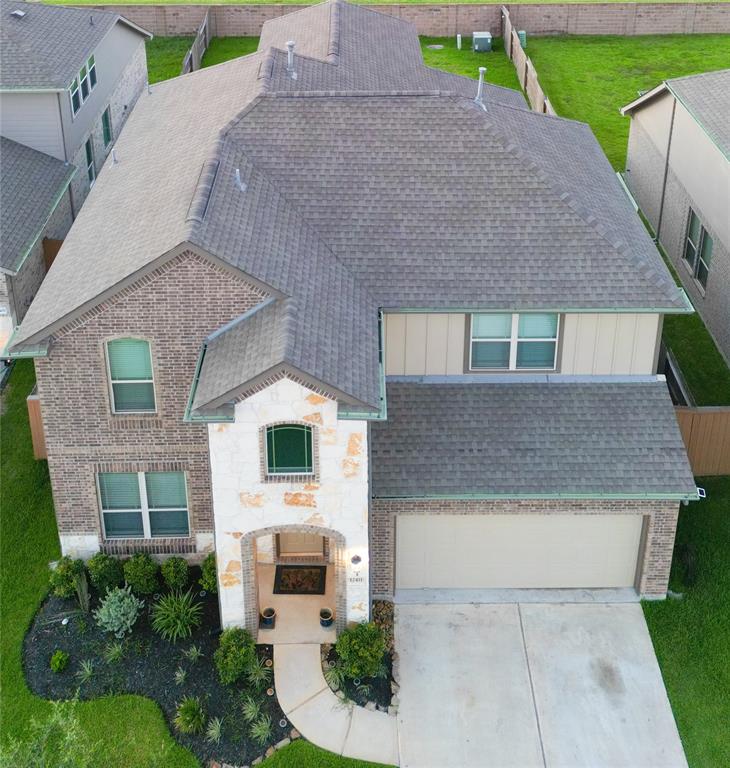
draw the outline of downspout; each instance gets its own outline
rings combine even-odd
[[[658,219],[655,238],[655,242],[660,243],[660,233],[663,217],[666,192],[670,154],[672,141],[677,100],[674,96],[666,153],[662,189]]]

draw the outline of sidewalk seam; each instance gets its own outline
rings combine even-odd
[[[517,607],[524,652],[533,705],[541,751],[543,766],[547,768],[547,764],[540,721],[535,694],[534,686],[526,640],[522,615],[521,610],[521,606],[518,602]]]

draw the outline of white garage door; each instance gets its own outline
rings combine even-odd
[[[436,588],[588,588],[629,587],[634,585],[643,519],[638,515],[510,515],[470,516],[432,515],[428,516],[399,516],[396,520],[396,586],[400,589]]]

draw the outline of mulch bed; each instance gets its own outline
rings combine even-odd
[[[285,718],[275,696],[267,696],[266,690],[256,693],[244,682],[231,686],[222,686],[218,681],[212,655],[218,646],[220,626],[217,594],[207,594],[199,598],[203,604],[203,622],[191,637],[173,645],[151,630],[149,614],[154,595],[145,599],[145,606],[131,634],[123,642],[125,650],[123,659],[111,664],[104,660],[104,649],[116,639],[97,627],[91,614],[73,616],[64,627],[59,620],[77,608],[76,601],[49,597],[44,601],[24,641],[23,654],[24,670],[29,687],[36,694],[48,699],[70,699],[77,695],[83,700],[110,694],[131,693],[147,696],[160,704],[173,736],[205,763],[212,758],[237,765],[247,764],[265,752],[266,748],[289,736],[292,726],[287,720],[285,727],[279,725]],[[179,734],[172,724],[177,703],[185,696],[198,696],[204,704],[207,716],[224,718],[223,737],[217,745],[207,742],[204,735],[194,736]],[[248,727],[241,715],[241,699],[250,692],[262,703],[262,712],[269,714],[273,725],[271,742],[262,747],[255,744],[247,737]],[[49,666],[50,657],[57,648],[70,653],[70,662],[62,673],[53,673]],[[76,675],[82,660],[92,660],[95,673],[88,682],[80,683]],[[195,664],[187,660],[181,652],[195,643],[204,654]],[[272,658],[272,646],[260,645],[256,650],[263,658]],[[174,672],[180,667],[187,671],[185,683],[177,685]],[[191,582],[198,591],[199,569],[192,568]],[[98,604],[98,596],[92,592],[92,611]]]

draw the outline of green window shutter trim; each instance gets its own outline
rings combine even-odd
[[[313,472],[312,451],[312,432],[311,427],[293,424],[294,425],[278,425],[267,428],[267,463],[268,471],[272,473],[309,473]]]

